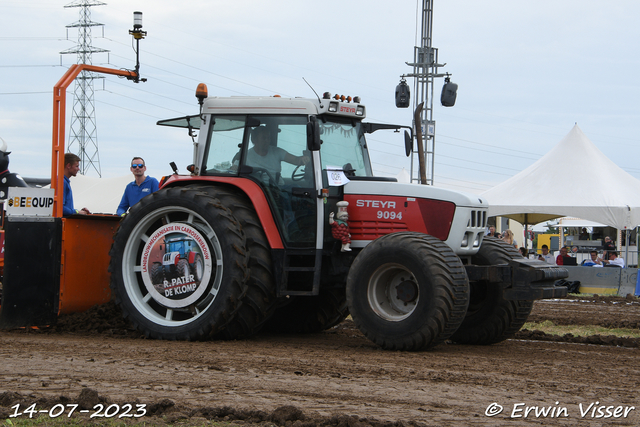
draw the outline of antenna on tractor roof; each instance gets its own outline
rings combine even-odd
[[[320,107],[323,108],[324,108],[324,106],[321,99],[317,93],[314,89],[307,81],[303,76],[303,79],[311,89],[314,93],[318,99],[320,103]]]

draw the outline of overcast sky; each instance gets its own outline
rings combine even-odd
[[[303,77],[320,93],[327,91],[361,97],[370,121],[411,125],[412,110],[395,108],[394,91],[401,75],[413,71],[404,63],[412,61],[421,22],[415,17],[423,1],[409,0],[327,0],[320,2],[293,0],[190,1],[156,0],[105,0],[106,5],[91,7],[91,19],[105,27],[93,27],[93,46],[111,51],[93,55],[93,64],[132,69],[136,61],[129,33],[134,11],[142,11],[147,38],[141,41],[141,75],[149,80],[138,85],[113,76],[95,82],[95,100],[101,170],[105,177],[125,175],[132,156],[144,156],[150,175],[158,177],[170,173],[169,162],[175,161],[182,171],[192,160],[192,143],[185,131],[156,126],[156,120],[197,113],[195,89],[199,82],[207,83],[210,96],[271,95],[314,97]],[[479,194],[531,165],[569,133],[575,122],[605,155],[636,178],[640,178],[640,81],[639,28],[640,2],[633,0],[610,2],[592,1],[434,0],[433,46],[439,49],[439,59],[459,87],[456,107],[446,108],[435,102],[434,117],[436,124],[435,185]],[[1,0],[0,5],[0,134],[12,152],[10,170],[27,177],[50,177],[53,87],[77,57],[58,53],[77,45],[77,29],[65,27],[78,21],[80,8],[65,8],[71,1],[43,0]],[[411,169],[400,136],[374,134],[369,142],[376,175],[396,176],[402,168]],[[590,185],[581,175],[581,166],[568,157],[565,170],[557,170],[558,182]],[[436,102],[444,80],[435,80]],[[73,84],[68,91],[68,108],[73,101]]]

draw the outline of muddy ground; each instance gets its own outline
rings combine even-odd
[[[640,425],[640,340],[597,336],[585,338],[549,336],[536,331],[520,331],[515,338],[492,346],[441,345],[430,351],[412,353],[383,351],[364,337],[349,320],[323,333],[308,335],[259,335],[245,341],[179,342],[145,340],[118,316],[113,306],[105,305],[84,314],[62,317],[57,326],[48,329],[0,331],[0,421],[28,419],[27,407],[35,402],[43,417],[66,416],[74,404],[89,411],[84,414],[74,413],[73,417],[88,417],[97,413],[96,403],[110,409],[110,419],[116,419],[132,404],[130,415],[136,414],[136,404],[145,405],[145,416],[120,418],[122,422],[149,425],[208,425],[221,421],[248,426],[373,426],[566,425]],[[569,324],[640,328],[640,303],[637,298],[595,297],[536,302],[530,320]],[[23,415],[10,418],[18,410]]]

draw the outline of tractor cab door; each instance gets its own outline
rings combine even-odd
[[[312,154],[307,150],[307,124],[308,120],[306,116],[262,116],[254,115],[247,118],[239,170],[241,175],[248,176],[263,186],[286,247],[315,249],[317,232],[317,194],[313,170]]]
[[[305,115],[212,115],[206,131],[208,140],[201,171],[204,175],[237,176],[253,180],[261,186],[268,201],[271,212],[284,245],[284,249],[271,249],[278,296],[291,295],[318,295],[319,289],[322,248],[323,224],[322,220],[323,210],[322,200],[317,197],[322,185],[320,173],[315,173],[314,163],[319,166],[320,156],[318,151],[308,152],[307,147],[307,133],[309,118]]]

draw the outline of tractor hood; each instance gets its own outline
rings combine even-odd
[[[459,207],[465,207],[477,209],[488,209],[488,203],[483,199],[476,195],[449,190],[426,185],[412,184],[394,182],[378,181],[368,181],[360,179],[358,180],[352,180],[344,186],[344,194],[351,194],[373,195],[388,196],[394,196],[429,199],[445,201],[453,203]]]

